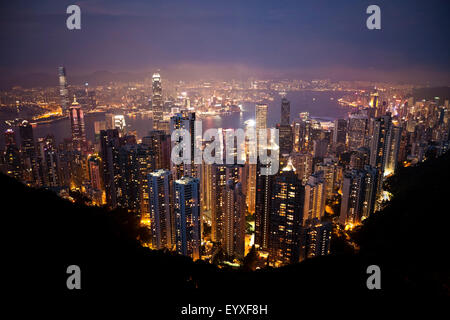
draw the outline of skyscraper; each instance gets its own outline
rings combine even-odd
[[[76,97],[74,95],[74,100],[70,108],[70,113],[71,129],[73,145],[74,150],[81,152],[86,151],[86,136],[85,131],[84,114],[79,103],[76,101]]]
[[[255,126],[257,134],[259,134],[259,130],[262,129],[266,129],[267,127],[267,116],[268,108],[267,104],[257,104],[255,109],[256,127]]]
[[[334,122],[333,139],[333,143],[335,147],[338,145],[344,145],[346,144],[347,130],[347,121],[344,119],[336,119]]]
[[[269,247],[269,223],[270,213],[272,206],[272,199],[273,185],[274,175],[265,175],[261,174],[262,167],[267,166],[262,164],[258,161],[257,167],[256,178],[256,190],[255,213],[255,244],[259,249],[267,251]]]
[[[272,266],[280,266],[298,262],[300,257],[300,248],[301,222],[303,218],[304,189],[296,174],[291,162],[289,161],[279,174],[274,177],[270,215],[269,238],[269,261]]]
[[[175,242],[175,234],[174,225],[175,221],[173,211],[173,186],[172,175],[170,171],[161,169],[148,174],[149,213],[150,211],[152,242],[153,248],[158,249],[166,248],[171,249]]]
[[[364,147],[366,143],[367,132],[368,128],[368,118],[367,114],[362,111],[356,113],[352,113],[349,115],[348,126],[348,147],[350,151],[354,151],[361,147]]]
[[[290,125],[290,101],[283,97],[281,101],[281,120],[280,124],[284,126],[285,125]]]
[[[364,170],[352,170],[345,173],[343,181],[341,207],[339,221],[343,226],[348,224],[352,225],[359,224],[363,219],[368,217],[373,212],[376,198],[378,175],[378,170],[369,166],[365,166]]]
[[[187,115],[179,114],[171,117],[170,124],[170,130],[171,134],[174,130],[183,129],[190,133],[190,140],[184,142],[189,144],[190,150],[190,155],[180,155],[187,161],[178,165],[172,163],[171,161],[172,170],[174,174],[174,179],[179,179],[183,176],[186,175],[194,177],[198,177],[200,173],[198,166],[194,163],[195,157],[195,148],[197,144],[199,139],[196,139],[196,135],[200,135],[200,142],[201,140],[201,132],[196,132],[195,128],[195,124],[196,118],[195,113],[188,113]],[[176,141],[172,141],[171,150],[173,150],[175,146],[180,144],[185,137],[179,137]],[[186,160],[190,158],[190,162]]]
[[[325,209],[325,182],[323,176],[323,172],[316,172],[309,177],[307,182],[305,186],[305,190],[303,220],[302,222],[304,225],[305,221],[312,220],[315,218],[319,220],[321,219],[324,213]]]
[[[175,181],[175,206],[174,210],[175,216],[175,230],[176,250],[178,254],[188,256],[196,260],[200,258],[201,231],[200,228],[200,191],[199,180],[195,178],[185,176]]]
[[[224,250],[228,256],[235,256],[239,258],[243,258],[245,249],[245,196],[242,192],[242,185],[232,180],[228,180],[225,192],[224,228],[223,239]]]
[[[65,67],[62,66],[58,68],[59,86],[60,97],[61,101],[61,106],[63,114],[68,110],[69,106],[69,97],[68,93],[67,84],[66,74]]]
[[[107,130],[101,130],[100,135],[101,154],[103,169],[103,179],[106,196],[106,201],[109,208],[116,208],[118,201],[118,183],[121,178],[120,173],[120,168],[118,164],[118,154],[121,143],[119,137],[119,133],[117,129],[109,129]]]
[[[37,185],[39,181],[38,176],[38,172],[36,154],[36,150],[34,138],[32,125],[27,121],[25,120],[20,124],[19,129],[21,141],[21,145],[22,157],[24,169],[24,180],[30,185]]]
[[[12,129],[7,129],[5,132],[5,138],[6,146],[5,150],[4,155],[5,162],[7,166],[7,174],[11,176],[20,181],[22,180],[23,173],[22,170],[22,163],[19,149],[16,144],[15,133]]]
[[[162,90],[162,86],[161,77],[159,73],[154,73],[152,77],[152,108],[154,124],[154,129],[160,129],[159,127],[159,123],[163,121],[163,105]]]

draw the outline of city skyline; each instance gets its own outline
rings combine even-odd
[[[21,293],[29,286],[63,298],[109,296],[128,297],[149,316],[166,305],[165,318],[185,318],[190,316],[253,315],[262,319],[277,319],[287,309],[302,317],[302,306],[313,309],[310,299],[328,307],[336,315],[374,297],[391,301],[412,295],[449,295],[449,266],[446,257],[448,214],[438,206],[446,206],[450,176],[450,44],[448,40],[450,2],[444,0],[380,2],[306,0],[192,1],[137,0],[19,1],[0,4],[0,41],[5,45],[0,54],[0,192],[6,241],[6,276]],[[344,300],[336,310],[328,303]]]

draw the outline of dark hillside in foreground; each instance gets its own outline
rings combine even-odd
[[[320,299],[339,299],[355,301],[372,298],[425,295],[445,295],[449,294],[448,236],[448,220],[450,168],[450,154],[431,160],[417,167],[404,169],[389,182],[395,198],[383,212],[373,215],[356,235],[361,248],[360,255],[335,255],[308,260],[302,263],[279,269],[253,272],[225,271],[208,264],[172,254],[154,251],[140,247],[135,238],[139,231],[137,219],[118,211],[108,212],[100,208],[86,207],[70,203],[47,191],[30,189],[6,176],[0,176],[2,252],[2,266],[5,284],[1,287],[12,297],[19,297],[24,293],[36,293],[37,298],[65,299],[69,302],[73,297],[95,299],[106,296],[144,299],[151,304],[168,303],[174,306],[199,301],[213,303],[267,303],[286,312],[300,300],[305,302]],[[66,288],[66,267],[73,264],[80,265],[82,272],[82,290],[72,292]],[[382,290],[378,291],[366,289],[366,267],[372,264],[380,265],[382,272]]]

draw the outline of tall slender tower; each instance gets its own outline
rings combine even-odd
[[[267,127],[267,116],[268,108],[267,104],[257,104],[255,109],[256,127],[256,131],[258,135],[260,129],[266,129]]]
[[[62,66],[58,68],[59,86],[60,95],[61,101],[61,106],[63,114],[68,110],[69,106],[69,98],[68,94],[67,83],[65,67]]]
[[[152,75],[152,109],[153,113],[154,127],[155,129],[159,129],[159,123],[162,122],[163,118],[163,109],[162,88],[161,75],[157,72]]]
[[[180,179],[175,181],[175,203],[174,212],[175,216],[176,250],[178,254],[188,256],[196,260],[200,258],[201,231],[200,230],[200,191],[199,180],[195,178],[185,176]]]
[[[290,125],[290,101],[283,97],[281,101],[281,125]]]
[[[172,185],[172,176],[170,170],[160,170],[148,174],[148,179],[150,214],[151,221],[152,243],[154,248],[159,249],[166,248],[171,249],[175,241],[174,222],[172,195],[173,195]]]
[[[288,163],[274,179],[272,195],[272,204],[270,212],[269,255],[269,262],[275,266],[280,266],[298,262],[300,258],[300,240],[301,222],[303,218],[304,189],[295,172],[295,169],[289,160]]]
[[[79,103],[76,101],[76,97],[74,95],[74,100],[70,108],[70,113],[71,127],[73,146],[75,150],[80,151],[86,151],[86,139],[84,119],[84,114]]]
[[[39,181],[37,166],[36,150],[34,138],[32,125],[28,121],[24,120],[20,125],[19,129],[20,133],[22,154],[24,169],[24,178],[26,182],[32,185],[38,185]]]

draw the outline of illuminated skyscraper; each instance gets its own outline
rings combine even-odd
[[[186,115],[182,114],[178,114],[172,117],[170,121],[170,130],[171,134],[174,130],[180,129],[184,129],[190,134],[189,141],[185,141],[190,147],[190,155],[182,155],[183,159],[186,159],[186,163],[182,163],[178,165],[176,165],[171,161],[172,170],[174,174],[174,179],[180,179],[181,177],[186,175],[194,177],[199,177],[200,172],[199,165],[194,164],[195,156],[195,148],[197,143],[200,143],[202,133],[195,130],[195,124],[196,118],[195,113],[189,113]],[[184,138],[180,136],[177,140],[172,142],[171,150],[174,150],[174,147],[182,142]],[[196,139],[196,135],[200,135],[199,139]],[[190,161],[187,160],[190,158]]]
[[[319,220],[321,219],[324,213],[325,209],[325,182],[323,176],[323,172],[317,172],[309,177],[307,182],[305,186],[305,196],[303,218],[303,225],[305,221],[312,220],[315,218]]]
[[[332,230],[332,222],[321,222],[315,218],[314,220],[310,221],[302,228],[301,253],[301,260],[314,257],[328,255],[330,252],[330,246]]]
[[[346,144],[347,130],[347,121],[344,119],[336,119],[334,122],[333,139],[333,143],[335,147],[338,145],[344,145]]]
[[[235,256],[242,259],[244,257],[245,241],[245,227],[246,223],[245,218],[245,196],[242,192],[242,186],[240,183],[236,183],[232,180],[228,180],[225,190],[224,217],[224,225],[223,244],[225,252],[229,256]]]
[[[162,86],[161,77],[159,73],[154,73],[152,77],[152,108],[154,124],[154,128],[158,130],[159,129],[159,124],[163,119],[163,105],[162,90]]]
[[[143,144],[149,147],[153,154],[155,166],[154,170],[163,169],[170,169],[170,160],[171,144],[171,140],[170,136],[163,131],[159,130],[153,130],[149,132],[148,136],[142,138],[142,144]]]
[[[118,201],[118,195],[119,191],[118,184],[121,178],[120,173],[120,168],[118,164],[118,154],[121,143],[119,137],[119,133],[117,129],[109,129],[107,130],[101,130],[100,135],[101,154],[103,169],[103,179],[106,196],[106,201],[109,208],[116,208]]]
[[[58,153],[54,143],[54,136],[49,135],[45,138],[39,138],[37,142],[38,148],[38,159],[42,185],[46,187],[56,187],[60,186],[59,169]]]
[[[170,171],[161,169],[148,175],[149,213],[150,211],[152,242],[153,248],[158,249],[166,248],[171,249],[175,242],[175,234],[174,225],[175,221],[173,211],[173,186],[172,175]]]
[[[74,150],[81,151],[79,152],[86,151],[86,137],[85,130],[84,115],[83,111],[81,107],[74,96],[74,100],[70,108],[70,115],[71,127],[73,146]]]
[[[290,101],[283,97],[281,101],[281,120],[280,124],[283,125],[290,125]]]
[[[268,108],[267,104],[257,104],[255,110],[256,126],[257,134],[259,134],[259,130],[267,128],[267,116]]]
[[[350,151],[358,150],[357,149],[366,145],[366,140],[368,128],[368,118],[366,113],[361,111],[357,113],[353,113],[349,115],[348,126],[348,147]]]
[[[262,167],[268,167],[262,164],[258,161],[257,167],[256,180],[256,191],[255,214],[255,244],[259,249],[267,251],[269,247],[269,223],[270,213],[272,206],[272,199],[273,185],[274,175],[265,175],[261,174]]]
[[[24,179],[28,184],[33,185],[38,184],[38,172],[36,154],[36,150],[34,138],[32,125],[27,121],[25,120],[20,124],[19,129],[21,141],[21,145],[22,157],[24,169]]]
[[[365,166],[364,170],[352,170],[345,173],[343,181],[341,207],[339,222],[343,225],[352,225],[359,224],[363,219],[368,217],[373,212],[376,198],[378,175],[378,170],[369,166]]]
[[[200,258],[201,231],[200,228],[200,191],[199,180],[195,178],[185,176],[175,181],[175,205],[174,209],[175,217],[175,230],[176,250],[178,254],[188,256],[196,260]]]
[[[287,166],[282,169],[280,174],[276,175],[273,182],[272,201],[270,213],[269,240],[269,261],[272,266],[280,266],[298,262],[300,258],[300,239],[301,225],[303,218],[304,189],[296,174],[291,162],[288,162]]]
[[[68,93],[67,84],[66,74],[65,67],[62,66],[58,68],[59,86],[60,97],[61,101],[61,106],[63,113],[63,114],[68,110],[69,106],[69,97]]]
[[[16,144],[15,136],[15,132],[11,129],[7,129],[5,132],[5,140],[6,146],[5,150],[4,155],[5,162],[7,166],[7,174],[11,176],[20,181],[22,180],[23,173],[22,170],[22,163],[19,150]]]

